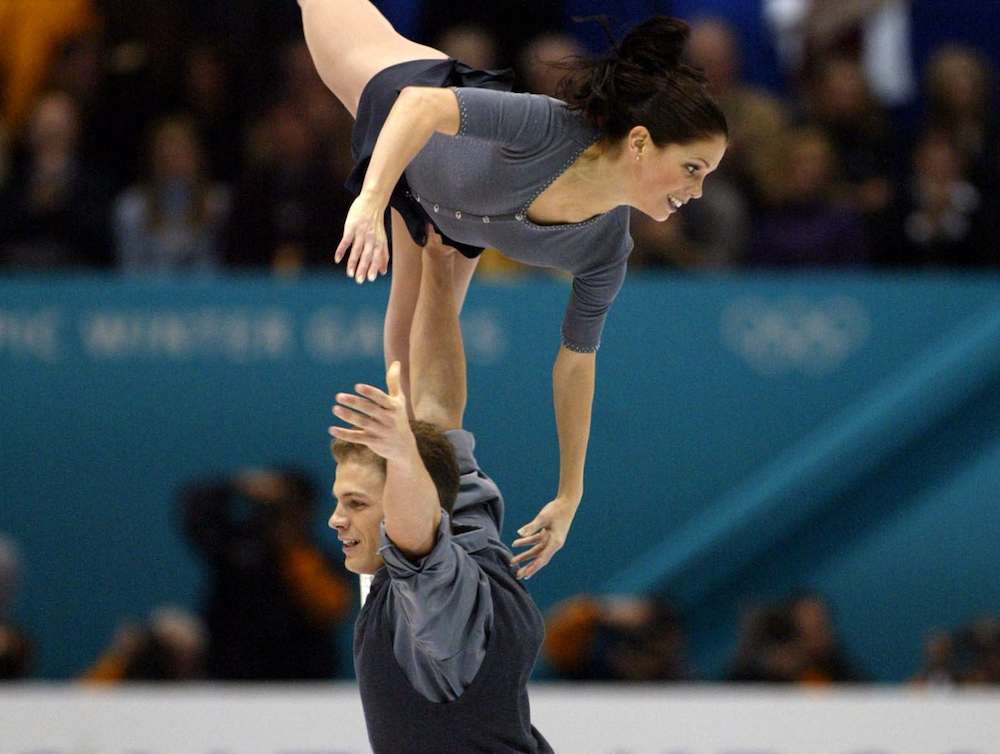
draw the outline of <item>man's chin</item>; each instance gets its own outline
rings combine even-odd
[[[345,567],[348,571],[358,575],[373,575],[384,565],[381,561],[377,563],[367,562],[358,562],[353,558],[347,558],[345,561]]]

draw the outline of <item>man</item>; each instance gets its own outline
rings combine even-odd
[[[423,254],[423,271],[411,338],[412,424],[400,385],[400,364],[394,361],[387,373],[388,392],[358,384],[356,394],[338,394],[334,414],[352,427],[330,427],[337,468],[333,492],[338,504],[329,522],[343,544],[348,570],[374,576],[369,596],[356,622],[354,645],[355,662],[370,741],[375,754],[465,754],[471,752],[551,754],[552,748],[531,724],[526,685],[543,637],[543,618],[511,567],[511,552],[500,540],[504,504],[497,486],[479,468],[473,454],[474,436],[461,429],[466,397],[465,363],[453,286],[453,252],[433,236]]]

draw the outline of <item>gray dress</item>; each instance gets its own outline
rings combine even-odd
[[[530,265],[553,268],[573,274],[572,292],[562,327],[563,344],[576,351],[597,350],[606,315],[623,282],[632,242],[629,232],[629,209],[623,206],[579,223],[537,225],[527,218],[527,207],[600,137],[596,130],[561,101],[545,96],[467,87],[453,87],[460,108],[460,128],[456,137],[436,133],[406,169],[405,176],[413,196],[443,234],[469,245],[497,248],[507,256]]]

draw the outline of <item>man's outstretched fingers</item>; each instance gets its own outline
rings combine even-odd
[[[333,412],[338,418],[359,428],[364,429],[369,429],[376,425],[381,425],[381,423],[366,414],[351,409],[341,405],[334,407]]]
[[[364,384],[359,384],[354,387],[358,393],[382,408],[390,410],[395,408],[390,396],[378,388]]]
[[[354,430],[334,425],[328,428],[328,433],[336,438],[354,443],[367,445],[366,441],[369,437],[368,433],[361,430]]]
[[[337,395],[337,402],[341,405],[367,416],[374,421],[384,424],[384,413],[385,409],[377,403],[364,397],[343,393]]]
[[[392,397],[397,397],[402,394],[401,377],[401,363],[397,360],[391,363],[386,374],[386,381],[389,394]]]

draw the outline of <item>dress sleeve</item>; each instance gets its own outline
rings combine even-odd
[[[457,136],[483,140],[499,143],[512,154],[529,154],[544,147],[551,139],[555,127],[554,106],[557,101],[545,96],[525,93],[515,93],[470,87],[453,87],[459,105],[460,123]]]
[[[579,352],[595,352],[599,347],[604,324],[609,308],[622,286],[625,278],[627,265],[623,258],[620,262],[594,272],[575,276],[573,280],[571,296],[565,313],[562,329],[562,343],[568,349]]]
[[[492,595],[487,577],[472,557],[453,540],[449,515],[443,512],[435,545],[429,554],[413,562],[396,549],[382,525],[380,552],[387,568],[397,610],[394,637],[394,655],[416,691],[432,701],[441,702],[457,699],[474,678],[485,656],[487,635],[493,620]]]

